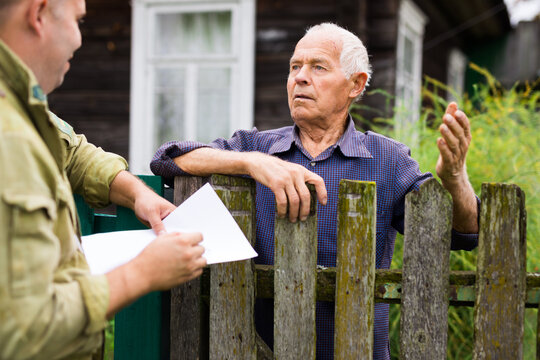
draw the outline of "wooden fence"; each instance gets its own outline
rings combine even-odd
[[[115,347],[115,359],[202,359],[315,359],[315,300],[335,301],[335,359],[371,359],[373,343],[374,302],[401,302],[400,359],[446,359],[448,306],[474,306],[474,359],[523,359],[524,307],[538,307],[540,300],[540,274],[526,274],[525,200],[523,192],[515,185],[483,184],[477,272],[449,271],[449,264],[452,209],[450,196],[433,178],[423,184],[419,191],[411,193],[406,198],[403,270],[375,270],[376,188],[374,183],[343,180],[340,184],[338,211],[338,255],[336,268],[324,268],[316,266],[317,238],[316,230],[317,218],[314,201],[307,221],[291,223],[284,219],[275,219],[275,266],[256,265],[250,260],[209,266],[201,277],[162,294],[162,308],[148,311],[143,299],[131,306],[139,309],[122,319],[122,328],[132,328],[126,323],[138,317],[160,324],[160,338],[143,326],[136,334],[122,335],[117,319],[116,337],[127,338],[129,346]],[[255,240],[255,212],[254,185],[251,180],[236,177],[212,176],[211,178],[179,177],[175,179],[174,201],[178,205],[206,182],[210,182],[251,242]],[[255,298],[275,298],[274,354],[258,337],[254,328],[253,313]],[[151,342],[160,346],[145,357]]]

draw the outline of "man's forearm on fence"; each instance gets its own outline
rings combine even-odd
[[[466,233],[470,234],[477,233],[479,229],[478,224],[478,205],[474,190],[466,177],[458,183],[449,184],[443,180],[442,182],[443,186],[450,192],[453,202],[453,228],[462,233]]]

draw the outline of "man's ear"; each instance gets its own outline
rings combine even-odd
[[[48,0],[30,0],[27,10],[26,15],[27,24],[31,31],[35,33],[40,36],[43,34],[44,16],[46,11],[49,11],[49,5]]]
[[[355,98],[361,94],[365,87],[368,77],[367,73],[363,72],[359,73],[356,73],[352,75],[350,79],[353,83],[354,85],[348,97]]]

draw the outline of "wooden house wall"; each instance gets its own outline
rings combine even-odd
[[[129,149],[129,115],[131,36],[131,6],[127,0],[92,0],[87,2],[87,15],[81,27],[83,45],[75,54],[71,62],[71,67],[62,86],[49,95],[49,104],[52,111],[72,125],[76,132],[85,134],[89,141],[105,149],[127,157]]]
[[[287,101],[286,86],[289,59],[296,43],[303,35],[307,27],[326,21],[335,22],[358,34],[367,47],[373,69],[371,84],[368,89],[382,89],[393,95],[395,89],[398,16],[400,0],[340,0],[336,1],[318,0],[258,0],[256,4],[256,47],[254,115],[255,126],[262,130],[291,124]],[[49,96],[51,110],[74,126],[76,131],[87,135],[90,141],[106,150],[116,152],[127,158],[129,150],[129,117],[131,34],[131,4],[124,0],[93,0],[87,2],[87,21],[82,25],[83,45],[72,61],[72,67],[63,85]],[[446,4],[429,0],[414,0],[430,19],[426,25],[425,44],[450,30],[472,16],[479,6],[460,5],[460,11],[472,11],[472,14],[450,13],[444,6],[453,7],[452,3]],[[445,82],[449,51],[452,46],[462,47],[460,40],[443,40],[436,45],[423,49],[423,73]],[[363,97],[361,103],[373,109],[386,110],[385,116],[391,116],[391,105],[387,108],[387,99],[380,94]],[[459,37],[483,39],[486,30],[481,23]],[[470,0],[475,4],[487,2],[502,2],[502,0]],[[381,114],[364,110],[364,115],[369,118]]]
[[[536,20],[530,21],[521,21],[514,30],[500,43],[503,50],[499,52],[499,56],[493,56],[493,65],[488,68],[504,87],[509,88],[515,85],[518,80],[522,85],[526,82],[532,83],[540,77],[540,16]],[[471,60],[480,62],[490,55],[486,52],[482,53],[476,49],[474,56],[471,52]],[[540,84],[536,83],[537,88]]]
[[[289,67],[289,60],[294,50],[295,45],[309,26],[325,21],[335,21],[338,14],[339,2],[334,2],[323,0],[273,1],[267,0],[259,0],[256,6],[256,53],[255,76],[255,126],[261,130],[285,126],[292,124],[289,112],[286,89],[286,85]]]
[[[414,0],[419,7],[429,18],[425,28],[422,73],[446,83],[448,66],[449,54],[452,48],[456,48],[462,51],[469,61],[474,60],[471,52],[486,51],[486,43],[504,38],[511,30],[508,13],[503,0],[472,0],[465,2],[451,2],[427,0]],[[497,56],[495,51],[491,56]]]
[[[342,0],[334,3],[322,0],[312,1],[301,0],[293,2],[260,0],[257,3],[257,33],[255,83],[255,125],[260,129],[268,129],[292,124],[289,113],[286,92],[286,82],[289,59],[293,52],[295,44],[303,35],[307,27],[323,22],[334,22],[345,27],[358,35],[367,47],[373,70],[373,75],[369,89],[382,89],[394,93],[397,33],[397,12],[399,8],[399,0]],[[362,100],[362,104],[378,109],[385,108],[386,98],[380,95],[365,96]]]
[[[369,0],[366,5],[367,27],[367,35],[365,43],[367,47],[373,72],[371,82],[367,91],[376,89],[380,89],[390,94],[394,94],[395,90],[397,45],[398,31],[398,17],[400,0]],[[359,101],[364,105],[372,109],[372,111],[364,111],[363,116],[370,118],[380,116],[386,117],[391,116],[392,112],[393,101],[388,102],[388,98],[380,94],[366,95]]]

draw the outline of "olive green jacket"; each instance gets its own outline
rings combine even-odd
[[[54,359],[59,358],[88,359],[102,344],[102,333],[107,323],[106,314],[109,298],[108,283],[105,276],[91,276],[80,246],[80,229],[72,192],[81,194],[89,204],[99,208],[109,203],[109,186],[118,172],[127,168],[125,160],[88,143],[84,136],[74,134],[72,127],[48,111],[47,101],[32,72],[0,40],[0,359]]]

